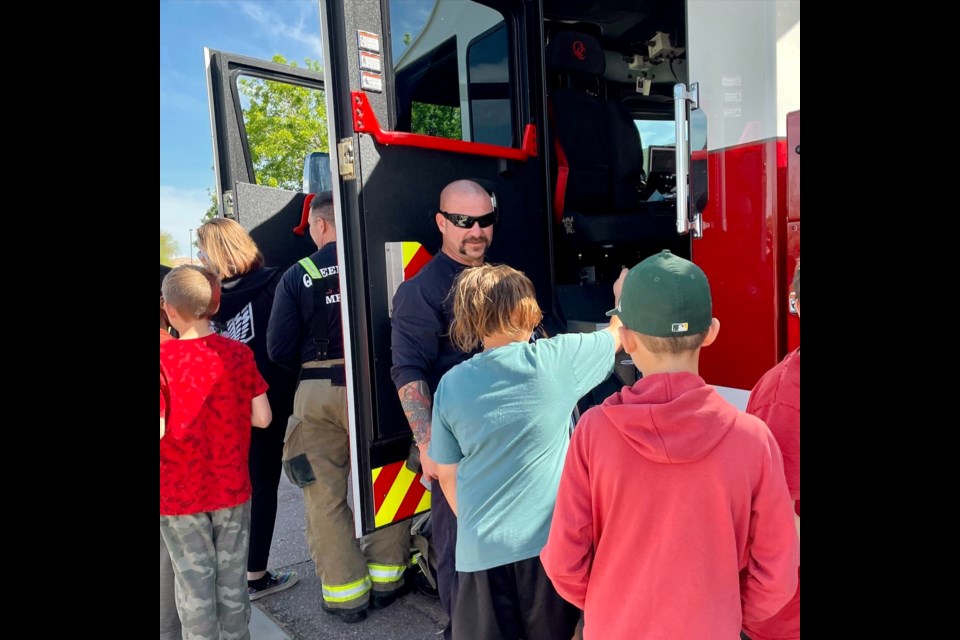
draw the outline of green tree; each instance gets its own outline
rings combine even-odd
[[[462,127],[459,107],[425,103],[413,102],[411,106],[411,131],[415,133],[458,140],[462,139]]]
[[[244,77],[237,82],[242,97],[244,122],[257,184],[297,191],[301,187],[304,159],[313,151],[328,152],[327,119],[323,91],[259,78]],[[318,72],[323,72],[320,63],[306,58],[304,68]],[[296,67],[296,62],[288,62],[282,55],[274,55],[271,61]]]
[[[177,244],[169,233],[162,230],[160,232],[160,264],[172,266],[172,259],[176,256],[178,249]]]
[[[208,193],[211,203],[210,205],[202,217],[201,224],[210,221],[218,216],[218,200],[216,192],[208,188]]]

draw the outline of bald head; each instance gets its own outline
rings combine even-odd
[[[493,237],[493,225],[481,227],[479,223],[473,223],[468,229],[462,226],[463,215],[469,218],[481,218],[491,213],[494,209],[493,201],[489,193],[479,184],[471,180],[457,180],[447,185],[440,194],[440,205],[435,217],[437,226],[443,236],[442,251],[452,259],[468,266],[476,266],[483,263],[484,257]],[[459,227],[446,218],[446,215],[454,215]]]
[[[440,192],[440,210],[480,214],[488,212],[492,207],[489,194],[481,185],[471,180],[458,180],[449,184]],[[475,207],[479,204],[481,208],[476,211],[463,209],[459,206]]]

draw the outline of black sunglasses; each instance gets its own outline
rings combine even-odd
[[[498,217],[496,209],[482,216],[471,216],[466,214],[454,213],[439,210],[440,214],[452,223],[455,227],[463,229],[469,229],[473,227],[474,223],[478,223],[480,228],[486,228],[496,223]]]

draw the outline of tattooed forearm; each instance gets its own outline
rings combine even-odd
[[[413,381],[400,388],[399,395],[404,412],[412,430],[417,444],[423,446],[429,444],[431,436],[432,400],[429,388],[425,381]]]

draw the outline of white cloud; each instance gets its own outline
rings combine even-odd
[[[308,47],[314,60],[322,60],[322,52],[319,21],[312,19],[313,13],[305,10],[301,11],[296,22],[286,22],[278,13],[270,11],[270,6],[252,2],[241,2],[239,5],[244,14],[258,25],[263,32],[281,41],[286,40],[293,40],[303,44]],[[302,60],[297,63],[302,64]],[[308,20],[308,16],[312,17]]]
[[[170,186],[160,185],[160,229],[169,233],[177,243],[180,255],[186,256],[190,255],[190,229],[195,229],[200,226],[203,216],[210,204],[209,197],[205,189],[184,189]]]

